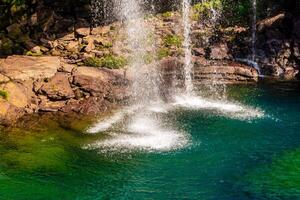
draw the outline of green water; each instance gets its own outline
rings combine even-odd
[[[184,132],[190,141],[184,147],[169,151],[146,151],[138,150],[114,152],[103,152],[96,148],[88,150],[82,147],[93,142],[104,140],[106,134],[87,135],[79,128],[40,117],[31,119],[16,128],[0,129],[0,199],[26,200],[45,199],[72,199],[85,200],[108,199],[173,199],[222,200],[275,200],[279,199],[290,200],[300,199],[300,87],[296,84],[283,84],[271,84],[255,86],[237,86],[229,89],[229,98],[264,111],[264,116],[260,118],[246,119],[241,120],[218,114],[209,110],[203,110],[181,109],[172,111],[167,114],[174,124]]]

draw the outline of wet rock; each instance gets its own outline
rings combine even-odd
[[[286,69],[285,67],[284,73],[283,75],[284,79],[289,80],[295,79],[295,77],[299,74],[299,70],[292,67],[287,67]]]
[[[206,52],[205,52],[204,48],[193,48],[192,50],[192,54],[196,56],[205,56]]]
[[[231,56],[229,54],[229,49],[227,45],[228,44],[222,43],[218,44],[217,44],[211,47],[210,48],[210,59],[217,60],[231,59],[230,58]]]
[[[257,30],[259,31],[263,31],[271,27],[273,28],[280,25],[285,17],[286,15],[285,13],[281,13],[277,15],[260,21],[257,24]]]
[[[105,99],[97,97],[89,97],[89,98],[78,101],[74,101],[69,103],[60,110],[65,113],[69,113],[73,112],[87,116],[93,115],[94,116],[104,112],[110,107],[110,103],[105,100]]]
[[[42,97],[44,98],[41,98],[41,104],[40,102],[38,110],[44,112],[56,112],[63,108],[66,104],[66,101],[51,101],[46,98],[46,97]]]
[[[195,84],[200,84],[215,81],[219,83],[225,83],[234,84],[241,83],[258,82],[258,74],[257,70],[251,67],[234,62],[230,61],[213,61],[207,60],[202,57],[196,57],[194,63],[193,80]],[[162,70],[163,81],[164,85],[174,84],[174,79],[177,79],[179,85],[183,85],[180,81],[184,79],[182,68],[182,63],[176,58],[173,57],[162,60],[160,63],[160,67]]]
[[[0,99],[0,124],[3,125],[9,125],[13,123],[19,118],[25,114],[24,110],[21,109],[17,107],[2,99]]]
[[[196,59],[195,65],[194,76],[194,81],[200,83],[202,82],[213,81],[220,83],[234,84],[238,83],[242,83],[257,82],[258,80],[258,74],[257,70],[251,67],[241,64],[234,62],[229,61],[209,62],[205,65],[199,64]]]
[[[294,21],[295,21],[294,24],[294,28],[293,32],[297,39],[300,39],[300,16],[296,17]]]
[[[105,35],[109,33],[111,29],[110,30],[110,26],[105,26],[101,27],[103,26],[99,26],[97,27],[96,27],[91,30],[91,34],[94,35]]]
[[[68,78],[67,74],[59,72],[55,75],[55,76],[51,78],[49,82],[45,83],[40,89],[41,93],[47,95],[48,98],[54,100],[65,100],[76,97],[75,96],[74,93],[69,82],[69,78]]]

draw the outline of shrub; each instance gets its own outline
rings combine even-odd
[[[182,37],[181,37],[177,35],[167,35],[164,39],[163,43],[165,47],[166,46],[167,47],[174,46],[179,47],[177,48],[181,47],[182,43]]]
[[[122,67],[126,65],[127,64],[127,60],[123,57],[119,57],[111,55],[107,55],[109,56],[101,57],[102,58],[93,57],[85,59],[84,63],[86,66],[99,67],[105,67],[111,69],[117,69]]]
[[[143,59],[145,64],[149,64],[153,62],[155,60],[155,56],[151,53],[149,53],[145,55],[144,54]]]
[[[157,51],[157,56],[159,60],[163,58],[168,57],[171,53],[169,49],[165,47],[160,49]]]
[[[3,99],[7,100],[8,96],[8,92],[4,90],[0,90],[0,98],[4,98]]]
[[[171,12],[166,12],[162,14],[162,17],[167,18],[172,17],[173,13]]]

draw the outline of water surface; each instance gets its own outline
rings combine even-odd
[[[272,200],[276,199],[293,200],[300,199],[300,87],[296,84],[262,84],[258,86],[236,86],[228,89],[230,102],[238,103],[248,109],[241,112],[231,113],[218,108],[218,104],[209,104],[211,108],[205,108],[189,106],[183,106],[164,112],[156,109],[157,113],[148,115],[143,112],[143,117],[135,119],[130,129],[125,129],[126,120],[130,120],[129,113],[124,114],[125,119],[110,128],[90,134],[71,125],[59,123],[55,120],[33,118],[23,125],[17,128],[0,129],[0,199],[72,199],[85,200],[108,199],[182,199],[223,200]],[[249,110],[257,114],[245,117]],[[146,114],[152,121],[143,120]],[[137,130],[146,134],[142,135],[136,134]]]

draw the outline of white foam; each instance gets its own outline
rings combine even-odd
[[[119,112],[108,118],[102,121],[97,123],[91,127],[86,131],[87,133],[94,134],[100,132],[106,131],[107,130],[114,124],[120,121],[124,116],[124,112]]]
[[[100,121],[88,129],[86,132],[90,134],[93,134],[105,131],[112,127],[115,124],[123,120],[126,115],[134,112],[140,108],[136,106],[132,106],[132,107],[125,108],[120,111],[113,114],[113,115],[106,119]]]
[[[178,149],[184,147],[188,142],[187,136],[182,132],[170,129],[163,128],[157,119],[148,116],[142,115],[138,115],[133,118],[131,123],[127,126],[127,133],[123,133],[117,134],[113,137],[87,145],[83,148],[90,149],[98,149],[102,152],[115,152],[113,151],[121,152],[125,152],[134,150],[155,151],[163,152]]]
[[[260,118],[264,116],[264,112],[256,108],[254,108],[242,105],[238,103],[229,102],[225,101],[215,100],[206,99],[201,97],[195,96],[188,96],[184,95],[182,96],[177,96],[173,99],[175,99],[174,106],[187,108],[192,109],[200,109],[215,110],[224,115],[231,118],[239,119],[244,120],[242,119],[247,119]]]

